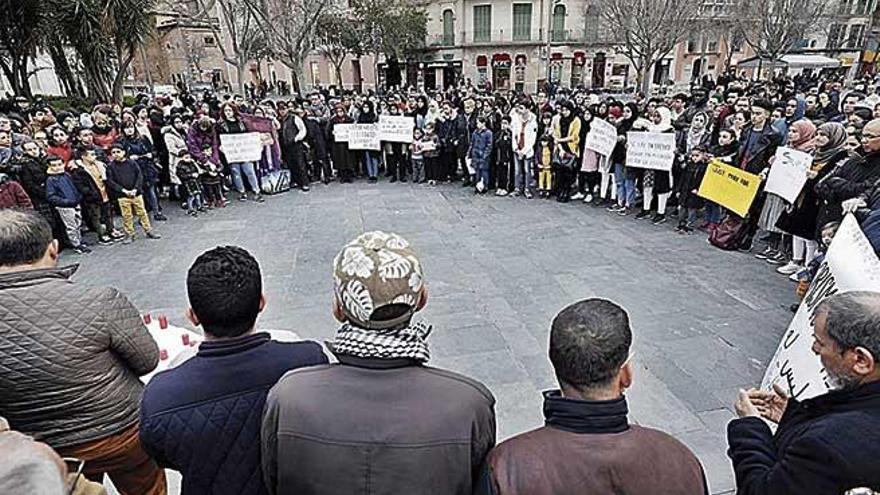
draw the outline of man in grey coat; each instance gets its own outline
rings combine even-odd
[[[399,494],[471,495],[486,455],[495,442],[494,397],[481,383],[451,372],[427,366],[429,355],[426,339],[432,327],[412,318],[428,301],[422,266],[408,242],[395,234],[368,231],[343,248],[335,260],[335,316],[342,324],[333,342],[327,343],[340,362],[289,371],[269,393],[262,425],[262,457],[264,480],[270,494],[350,495],[354,493]]]
[[[121,494],[156,495],[167,493],[164,472],[142,451],[138,440],[138,406],[143,387],[138,377],[151,371],[158,364],[159,350],[143,324],[138,311],[125,297],[113,288],[76,285],[69,280],[77,266],[57,268],[58,245],[47,222],[37,213],[5,209],[0,211],[0,388],[0,413],[13,428],[51,446],[62,456],[79,458],[85,462],[84,475],[97,480],[107,473]]]

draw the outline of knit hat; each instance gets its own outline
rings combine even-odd
[[[344,314],[354,324],[365,329],[382,329],[391,328],[408,322],[416,310],[424,283],[422,266],[408,242],[397,234],[375,231],[362,234],[344,247],[334,260],[334,281],[335,293]],[[377,309],[393,304],[402,304],[410,309],[403,314],[387,320],[375,320],[372,316]]]

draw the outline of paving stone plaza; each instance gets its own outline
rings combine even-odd
[[[577,203],[561,205],[551,201],[477,196],[455,184],[433,188],[409,184],[330,184],[306,194],[296,191],[268,198],[264,204],[239,202],[195,219],[184,216],[180,210],[170,212],[171,221],[160,225],[162,240],[140,240],[129,246],[96,247],[90,256],[64,256],[62,263],[82,263],[75,280],[81,283],[108,284],[123,290],[144,313],[165,314],[171,323],[183,326],[186,303],[185,271],[200,252],[220,244],[237,244],[251,251],[261,264],[268,305],[258,323],[259,328],[294,331],[303,338],[327,340],[338,327],[330,313],[332,259],[342,245],[361,232],[375,230],[395,231],[410,241],[423,261],[431,298],[421,316],[435,327],[431,335],[432,364],[469,375],[485,383],[497,397],[498,441],[542,424],[542,391],[556,386],[546,353],[551,318],[566,304],[588,297],[606,297],[624,306],[630,312],[634,334],[635,383],[627,395],[632,421],[670,432],[692,448],[703,463],[713,493],[733,493],[735,480],[726,453],[725,433],[737,388],[757,385],[791,315],[786,308],[794,299],[794,285],[764,262],[745,254],[724,252],[707,245],[704,235],[682,236],[673,231],[674,222],[659,226]]]

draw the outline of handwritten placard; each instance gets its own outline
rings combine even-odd
[[[348,142],[351,129],[353,124],[336,124],[333,126],[334,142]]]
[[[617,132],[615,126],[602,119],[596,118],[590,124],[590,130],[587,134],[585,141],[585,148],[592,150],[599,154],[607,157],[611,154],[617,143]]]
[[[225,156],[228,163],[238,163],[259,161],[262,157],[264,144],[262,134],[258,132],[247,132],[249,133],[231,134],[220,134],[221,149]]]
[[[857,290],[880,291],[880,262],[871,245],[859,227],[855,218],[851,213],[843,220],[819,270],[782,339],[762,381],[762,388],[769,390],[777,382],[794,398],[803,400],[826,393],[829,389],[828,377],[818,357],[812,351],[813,336],[816,309],[821,301],[833,294]]]
[[[416,123],[412,117],[403,116],[381,115],[378,122],[379,131],[379,137],[381,141],[407,143],[411,143],[413,139],[413,131]]]
[[[761,183],[761,177],[751,174],[735,167],[729,166],[718,160],[712,160],[708,166],[698,191],[698,195],[716,203],[734,212],[741,217],[745,217],[750,209]]]
[[[779,147],[776,152],[765,187],[765,192],[776,194],[790,203],[795,202],[807,180],[807,173],[812,163],[812,156],[807,153],[784,147]]]
[[[671,171],[674,162],[676,146],[674,133],[638,132],[627,132],[627,149],[626,166],[631,167],[667,171]]]
[[[352,124],[350,130],[348,137],[349,149],[354,150],[380,150],[380,140],[377,124]]]

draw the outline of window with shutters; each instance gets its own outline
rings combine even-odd
[[[490,41],[491,33],[491,5],[478,5],[473,7],[473,41],[478,42],[483,42]]]
[[[513,3],[513,40],[518,41],[526,41],[531,39],[531,29],[532,7],[532,3]]]

